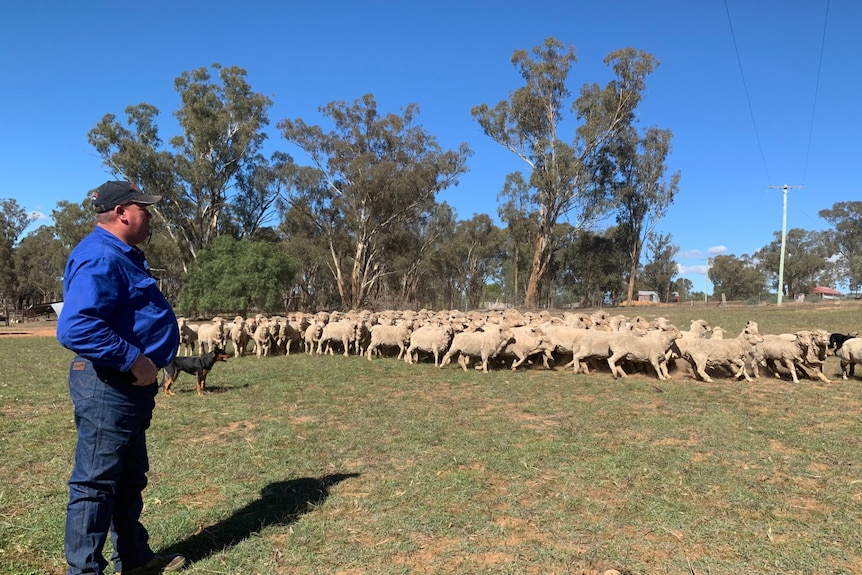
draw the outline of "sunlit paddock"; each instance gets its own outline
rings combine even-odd
[[[862,381],[837,378],[838,362],[830,356],[823,370],[833,382],[763,378],[752,383],[722,378],[710,384],[695,381],[681,371],[664,383],[649,371],[616,381],[604,372],[589,375],[530,367],[514,372],[502,366],[464,373],[455,363],[439,370],[426,361],[412,366],[393,359],[293,354],[288,357],[242,357],[217,365],[208,378],[208,394],[198,398],[191,375],[180,376],[174,397],[159,396],[150,435],[151,471],[144,515],[155,549],[185,552],[192,561],[189,573],[600,573],[610,569],[636,574],[845,573],[862,572],[860,437],[862,433]],[[63,573],[62,529],[75,434],[64,374],[71,355],[49,337],[0,337],[5,377],[0,386],[0,518],[0,574]],[[762,334],[820,327],[835,332],[857,331],[862,318],[858,305],[631,309],[624,313],[666,317],[683,327],[699,316],[734,333],[748,320],[758,321]]]

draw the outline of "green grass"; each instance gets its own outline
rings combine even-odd
[[[630,574],[813,574],[862,572],[862,452],[862,382],[837,379],[831,384],[762,379],[752,383],[721,380],[706,385],[680,376],[666,383],[644,375],[616,381],[605,375],[540,370],[476,372],[395,361],[294,354],[286,357],[232,359],[209,374],[209,394],[197,398],[191,375],[180,376],[174,398],[159,397],[149,438],[151,470],[144,517],[155,549],[185,552],[193,561],[188,573],[384,573],[595,573],[611,567]],[[0,574],[63,574],[63,523],[75,434],[65,377],[70,354],[45,338],[0,339],[4,375],[0,391]],[[686,330],[690,319],[702,317],[735,333],[749,318],[759,322],[763,334],[821,326],[832,331],[857,331],[862,316],[858,308],[628,309],[651,319],[660,312]],[[832,378],[838,367],[831,357],[825,371]]]

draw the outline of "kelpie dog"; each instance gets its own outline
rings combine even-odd
[[[214,346],[210,352],[201,356],[197,356],[187,357],[177,356],[169,365],[164,368],[165,374],[163,383],[165,396],[171,396],[175,394],[170,388],[176,380],[180,372],[185,372],[195,375],[197,379],[196,381],[197,395],[202,395],[205,390],[206,380],[207,375],[217,361],[227,361],[228,356],[223,349]]]

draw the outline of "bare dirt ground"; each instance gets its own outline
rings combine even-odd
[[[56,333],[56,320],[49,320],[45,321],[33,321],[7,326],[0,323],[0,338],[21,337],[32,337],[36,336],[47,337],[55,337]]]

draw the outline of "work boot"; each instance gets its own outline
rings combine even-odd
[[[116,575],[158,575],[162,573],[174,571],[181,569],[185,565],[186,561],[184,556],[180,554],[171,554],[162,556],[156,555],[151,560],[144,564],[126,571],[117,573]]]

